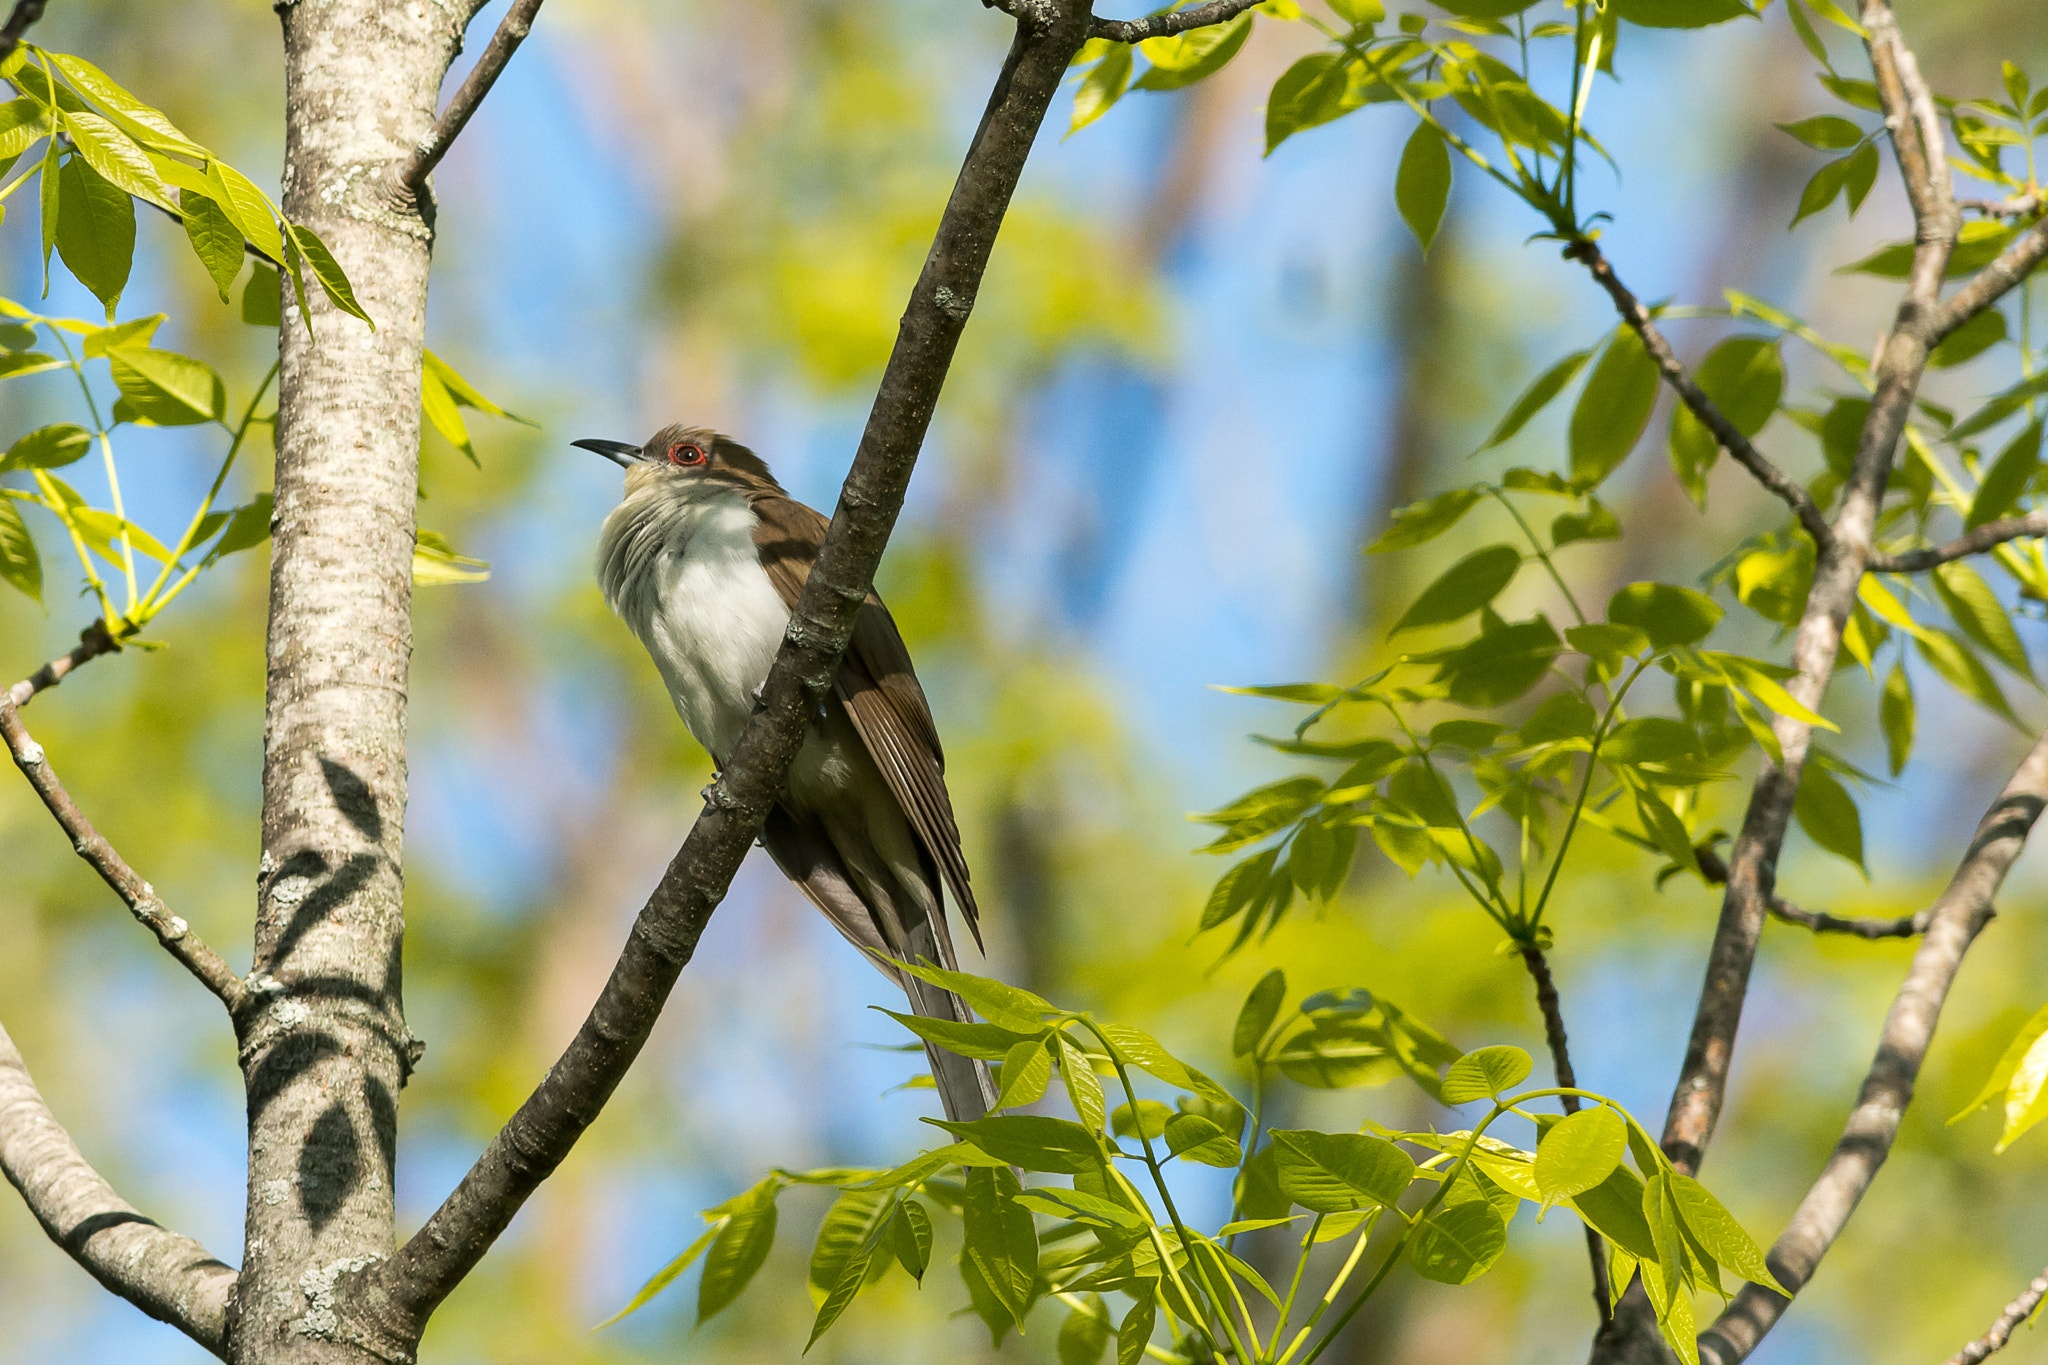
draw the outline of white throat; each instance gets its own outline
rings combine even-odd
[[[744,495],[726,487],[655,482],[631,492],[607,518],[600,537],[598,575],[608,604],[641,640],[661,673],[681,719],[718,764],[723,767],[753,709],[755,693],[765,680],[787,626],[790,613],[760,563],[753,536],[756,518]]]

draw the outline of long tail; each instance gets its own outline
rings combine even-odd
[[[969,1122],[982,1117],[994,1106],[998,1093],[986,1062],[967,1058],[928,1042],[924,1045],[932,1068],[932,1074],[948,1119],[955,1122]],[[922,1017],[963,1022],[973,1022],[965,1004],[957,995],[914,978],[905,978],[904,984],[914,1012]]]

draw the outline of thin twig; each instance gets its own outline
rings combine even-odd
[[[118,651],[121,647],[109,631],[104,620],[96,620],[81,633],[80,643],[65,655],[47,663],[28,678],[12,685],[7,695],[9,700],[16,709],[26,706],[40,692],[57,685],[75,669],[101,655]]]
[[[190,1238],[162,1228],[129,1205],[87,1161],[46,1104],[5,1028],[0,1026],[0,1171],[17,1190],[48,1237],[105,1287],[151,1317],[174,1326],[215,1355],[224,1357],[227,1305],[238,1275]]]
[[[2044,219],[2008,244],[1998,257],[1986,265],[1941,306],[1933,322],[1933,335],[1938,342],[1995,303],[2030,274],[2048,254],[2048,219]]]
[[[1608,294],[1624,322],[1636,333],[1667,383],[1726,451],[1770,492],[1787,504],[1817,546],[1827,546],[1832,534],[1824,516],[1805,489],[1762,454],[1688,374],[1645,306],[1620,280],[1596,244],[1583,238],[1567,247],[1564,255],[1583,264]]]
[[[1958,210],[1977,213],[1988,218],[2015,218],[2030,217],[2048,205],[2048,197],[2042,190],[2036,189],[2001,199],[1965,198],[1957,200]]]
[[[1986,523],[1943,545],[1893,554],[1871,554],[1865,564],[1868,571],[1902,573],[1923,571],[1948,562],[1978,554],[2017,538],[2048,535],[2048,511],[2035,511],[2023,515]]]
[[[1992,917],[1994,898],[2048,800],[2048,735],[2041,737],[1983,818],[1951,882],[1929,910],[1927,929],[1887,1015],[1874,1058],[1863,1081],[1858,1100],[1825,1167],[1770,1252],[1768,1263],[1778,1281],[1795,1292],[1808,1282],[1854,1212],[1894,1143],[1947,995],[1974,939]],[[1703,1363],[1734,1365],[1750,1354],[1792,1301],[1780,1293],[1747,1284],[1699,1341]]]
[[[184,919],[170,912],[153,888],[126,861],[85,816],[54,771],[42,746],[29,735],[20,718],[19,706],[45,687],[53,686],[81,662],[117,646],[96,647],[106,636],[103,628],[96,634],[90,629],[78,648],[13,686],[0,701],[0,738],[77,852],[175,959],[222,1001],[233,1016],[247,995],[244,982],[190,927]]]
[[[1133,45],[1151,38],[1169,36],[1230,21],[1254,7],[1260,0],[1210,0],[1191,8],[1125,21],[1096,18],[1092,21],[1091,36]]]
[[[1579,1086],[1571,1061],[1561,1002],[1544,953],[1533,941],[1520,943],[1520,954],[1535,986],[1537,1002],[1545,1024],[1546,1042],[1551,1055],[1556,1084],[1567,1092],[1559,1096],[1560,1106],[1568,1116],[1580,1111],[1581,1101],[1573,1091]],[[1611,1321],[1612,1297],[1609,1261],[1603,1237],[1588,1223],[1584,1228],[1591,1269],[1592,1289],[1601,1331],[1606,1331]]]
[[[1783,899],[1773,891],[1767,898],[1767,908],[1773,917],[1818,933],[1836,933],[1873,940],[1900,937],[1913,937],[1925,932],[1929,912],[1924,911],[1908,916],[1880,918],[1840,917],[1827,912],[1811,911]],[[1710,884],[1725,885],[1728,875],[1728,867],[1714,849],[1703,847],[1695,849],[1695,856],[1703,878]]]
[[[386,184],[399,199],[417,204],[422,198],[428,177],[466,126],[519,46],[527,37],[542,0],[515,0],[484,50],[428,134],[420,140],[410,157],[392,167]]]
[[[897,515],[948,368],[969,315],[1006,210],[1047,110],[1087,34],[1087,0],[1063,0],[1056,23],[1019,25],[910,299],[839,504],[751,719],[721,776],[707,789],[705,808],[642,910],[598,1000],[568,1048],[427,1223],[390,1258],[362,1272],[350,1297],[351,1329],[393,1351],[412,1349],[433,1310],[479,1261],[540,1183],[549,1176],[596,1117],[638,1054],[706,924],[780,791],[819,699],[827,692]]]
[[[46,0],[18,0],[4,25],[0,27],[0,61],[10,56],[19,44],[27,29],[41,17],[46,5]]]
[[[1976,1365],[2005,1346],[2016,1328],[2030,1317],[2048,1294],[2048,1270],[2044,1270],[2033,1279],[2022,1293],[2006,1305],[1999,1317],[1984,1334],[1967,1344],[1948,1360],[1944,1365]]]

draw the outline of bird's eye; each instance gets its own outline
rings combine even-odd
[[[668,457],[671,463],[681,466],[692,466],[705,464],[706,454],[702,446],[694,443],[676,443],[669,448]]]

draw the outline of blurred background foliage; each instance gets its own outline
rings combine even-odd
[[[1531,375],[1612,325],[1595,290],[1539,243],[1518,207],[1466,175],[1426,262],[1398,223],[1389,191],[1407,120],[1358,115],[1260,157],[1263,94],[1309,39],[1271,24],[1224,74],[1181,95],[1145,95],[1067,141],[1050,125],[1005,230],[882,581],[934,699],[999,976],[1144,1027],[1223,1078],[1229,1021],[1252,980],[1278,964],[1299,990],[1365,984],[1466,1045],[1542,1042],[1523,970],[1449,882],[1364,857],[1336,904],[1218,967],[1218,939],[1189,939],[1216,865],[1181,818],[1287,769],[1243,737],[1292,723],[1287,709],[1203,688],[1343,675],[1385,657],[1392,616],[1470,540],[1363,560],[1388,508],[1512,463],[1562,465],[1561,412],[1477,462],[1471,451]],[[495,566],[489,583],[419,593],[413,675],[407,1003],[428,1055],[405,1098],[400,1219],[424,1217],[571,1034],[642,897],[694,814],[706,767],[591,581],[590,549],[617,475],[565,442],[708,420],[757,447],[799,497],[829,507],[942,198],[1006,40],[1007,22],[964,0],[557,0],[443,170],[431,343],[486,393],[542,427],[476,422],[481,472],[429,435],[422,520]],[[762,1166],[884,1162],[920,1143],[928,1092],[891,1090],[921,1065],[869,1005],[892,993],[757,859],[718,914],[647,1055],[595,1130],[433,1324],[427,1362],[789,1360],[809,1327],[801,1260],[823,1200],[785,1199],[789,1227],[757,1291],[693,1337],[682,1291],[604,1333],[589,1332]],[[131,1200],[233,1260],[240,1246],[241,1102],[224,1024],[74,860],[21,783],[0,783],[0,1006],[60,1117]],[[1617,215],[1603,245],[1640,294],[1702,303],[1735,286],[1800,311],[1837,338],[1876,337],[1892,289],[1832,272],[1907,221],[1890,173],[1857,219],[1783,235],[1813,158],[1769,125],[1825,108],[1777,6],[1760,22],[1633,41],[1592,122],[1628,173],[1581,187]],[[2036,1202],[2048,1150],[2037,1138],[1993,1160],[1989,1119],[1943,1128],[2038,996],[2048,954],[2039,863],[2024,861],[1962,978],[1901,1141],[1856,1224],[1762,1360],[1937,1360],[1982,1327],[2048,1256]],[[30,721],[88,810],[183,915],[233,958],[251,912],[261,732],[263,566],[232,559],[157,624],[165,649],[100,661],[34,706]],[[1774,1232],[1832,1144],[1910,945],[1830,941],[1771,926],[1709,1179],[1750,1228]],[[1552,920],[1580,1078],[1655,1122],[1668,1096],[1718,898],[1688,879],[1654,890],[1643,858],[1591,840]],[[276,21],[258,0],[66,0],[36,37],[89,57],[261,180],[280,158]],[[1794,836],[1780,876],[1789,896],[1844,913],[1903,914],[1926,903],[2025,739],[1929,685],[1913,764],[1865,801],[1870,880]],[[1402,1279],[1347,1334],[1349,1361],[1577,1359],[1592,1323],[1574,1225],[1518,1228],[1501,1269],[1461,1294]],[[195,1361],[197,1349],[106,1296],[49,1246],[17,1202],[0,1199],[0,1361]],[[1649,448],[1606,489],[1628,531],[1620,544],[1574,549],[1582,582],[1691,581],[1769,511],[1724,461],[1701,516]],[[144,224],[126,312],[173,315],[158,343],[207,358],[245,396],[271,337],[215,303],[170,224]],[[1938,88],[1989,95],[2002,57],[2048,75],[2048,36],[2027,0],[1917,0],[1900,17]],[[831,1362],[972,1360],[988,1345],[945,1274],[920,1293],[899,1277],[862,1301],[814,1354]],[[130,514],[152,526],[189,505],[218,452],[187,430],[122,431]],[[0,594],[0,640],[10,678],[66,647],[88,612],[49,541],[49,611]],[[1289,1097],[1302,1122],[1428,1124],[1427,1104],[1404,1087]],[[1837,687],[1847,757],[1881,771],[1872,687]],[[8,430],[73,416],[57,374],[10,386]],[[33,296],[32,232],[0,238],[4,293]],[[1931,381],[1982,394],[2011,377],[1963,369]],[[1051,1317],[1006,1356],[1053,1359]],[[49,311],[92,315],[93,304],[63,279]],[[244,495],[268,486],[262,457],[238,473]],[[2048,702],[2014,693],[2030,725]]]

